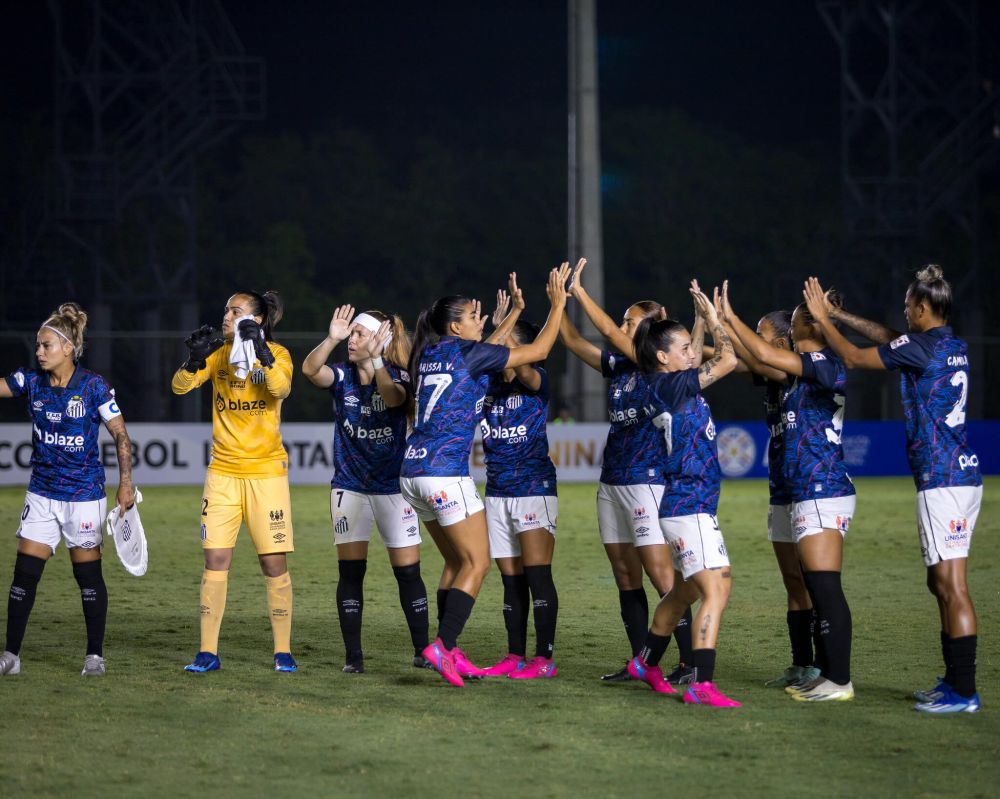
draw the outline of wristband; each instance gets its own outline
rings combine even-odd
[[[385,368],[383,358],[380,356],[371,358],[374,369],[380,369]]]

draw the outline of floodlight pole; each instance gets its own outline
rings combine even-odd
[[[596,0],[568,0],[568,250],[571,266],[581,257],[587,258],[586,285],[588,293],[602,307],[604,302],[599,106],[598,101],[596,31]],[[601,375],[572,356],[567,360],[566,399],[576,418],[582,421],[601,421],[606,415],[605,387]],[[583,336],[600,348],[607,346],[575,302],[571,301],[569,307],[571,317]]]

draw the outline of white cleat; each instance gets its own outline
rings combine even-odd
[[[7,675],[13,676],[19,674],[20,670],[20,657],[8,651],[4,651],[0,656],[0,676]]]
[[[808,689],[803,689],[790,695],[797,701],[808,702],[849,701],[854,699],[854,690],[851,681],[844,685],[840,685],[828,680],[823,680],[822,682]]]
[[[86,656],[83,669],[80,676],[90,677],[95,676],[105,676],[105,663],[103,657],[92,654]]]

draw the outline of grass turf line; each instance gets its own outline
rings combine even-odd
[[[989,796],[1000,782],[1000,694],[997,677],[1000,630],[999,479],[989,479],[972,552],[970,581],[980,624],[979,683],[984,706],[978,715],[934,719],[912,712],[909,691],[930,686],[941,669],[935,604],[925,587],[914,523],[914,489],[909,479],[858,479],[858,509],[845,550],[845,588],[854,615],[854,703],[805,706],[762,684],[789,663],[784,592],[766,536],[766,485],[761,481],[725,482],[719,516],[733,565],[734,591],[721,633],[717,678],[725,691],[746,704],[736,711],[686,707],[639,684],[602,684],[596,677],[624,663],[628,647],[618,614],[617,593],[596,530],[593,485],[563,485],[554,572],[561,605],[556,647],[559,676],[537,684],[496,679],[453,690],[434,673],[411,668],[409,642],[390,567],[377,535],[370,549],[364,615],[365,676],[345,675],[334,596],[337,571],[329,524],[329,493],[322,487],[292,488],[297,552],[289,560],[295,591],[293,649],[302,670],[293,676],[271,672],[271,643],[263,580],[245,532],[237,548],[220,646],[223,671],[195,676],[181,670],[197,650],[197,601],[201,567],[198,487],[145,488],[142,515],[150,542],[150,572],[141,580],[128,576],[106,549],[105,568],[111,599],[104,680],[79,678],[85,639],[79,596],[64,549],[46,567],[24,645],[22,675],[0,679],[3,734],[0,774],[5,796],[177,796],[209,791],[223,795],[328,795],[464,793],[470,796],[628,796],[650,788],[696,796],[844,795]],[[500,581],[494,570],[483,589],[461,644],[475,662],[489,663],[505,654]],[[433,612],[440,557],[424,532],[423,569]],[[1,489],[0,513],[13,531],[23,500],[23,489]],[[12,575],[15,545],[11,539],[0,554],[0,586]],[[677,660],[672,646],[664,665]]]

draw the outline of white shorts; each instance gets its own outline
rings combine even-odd
[[[917,523],[922,555],[926,566],[931,567],[944,560],[968,558],[974,529],[980,510],[983,491],[982,486],[962,487],[943,487],[917,492]]]
[[[659,521],[664,538],[670,544],[674,568],[682,574],[685,580],[703,570],[725,567],[730,565],[728,554],[716,517],[708,514],[696,514],[686,516],[662,518]]]
[[[619,486],[600,482],[597,496],[597,513],[600,535],[603,544],[633,544],[638,547],[665,543],[658,521],[659,506],[664,490],[662,485],[642,484]]]
[[[486,497],[486,515],[490,546],[490,557],[495,558],[518,557],[522,554],[518,538],[520,534],[537,530],[546,530],[555,537],[558,514],[558,499],[554,496],[531,496],[514,498],[500,497]]]
[[[818,534],[825,530],[837,530],[845,537],[855,511],[856,495],[844,496],[845,497],[815,499],[795,503],[792,507],[792,528],[796,542],[807,536]]]
[[[400,477],[400,485],[402,496],[412,507],[421,521],[437,521],[442,527],[451,525],[485,509],[474,482],[471,477],[445,477],[423,476],[421,477]]]
[[[792,529],[792,516],[794,504],[769,505],[767,522],[768,528],[768,540],[772,542],[789,543],[795,543],[796,539]]]
[[[370,541],[373,521],[376,525],[386,548],[398,548],[419,545],[421,541],[417,517],[412,507],[405,502],[401,494],[372,495],[341,489],[332,489],[331,494],[331,516],[335,545]]]
[[[102,529],[107,513],[107,498],[90,501],[75,502],[52,500],[33,493],[27,492],[16,537],[49,546],[53,553],[62,538],[68,548],[94,549],[102,545]]]

